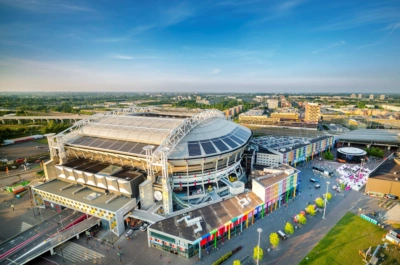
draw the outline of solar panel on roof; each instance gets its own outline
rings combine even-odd
[[[127,141],[122,141],[116,140],[112,146],[111,147],[112,150],[117,150],[123,146],[126,142]]]
[[[248,139],[248,137],[246,137],[237,133],[236,132],[235,136],[245,141],[249,140]]]
[[[229,149],[226,144],[221,141],[222,140],[217,139],[213,139],[212,141],[215,146],[222,152],[229,150]]]
[[[77,144],[78,145],[87,139],[85,137],[81,137],[79,138],[73,142],[71,143],[73,144]]]
[[[124,152],[130,152],[131,149],[135,147],[138,143],[134,142],[126,142],[126,144],[119,149],[119,151]]]
[[[188,146],[189,156],[200,156],[202,154],[201,151],[199,142],[188,142]]]
[[[208,142],[201,142],[201,145],[206,154],[210,154],[217,153],[217,152],[213,145],[210,141],[206,141]]]
[[[229,138],[223,138],[222,140],[226,143],[232,148],[234,148],[238,146],[238,145]]]
[[[231,139],[235,141],[237,143],[242,144],[245,142],[243,140],[236,137],[232,135],[230,138]]]

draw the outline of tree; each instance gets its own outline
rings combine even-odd
[[[298,220],[300,224],[305,225],[307,221],[306,217],[304,215],[300,214],[299,213]]]
[[[334,160],[334,158],[333,154],[329,151],[325,152],[323,156],[325,158],[323,159],[330,160]]]
[[[284,230],[286,234],[290,234],[290,235],[294,233],[294,228],[292,224],[288,222],[285,224]]]
[[[325,194],[325,196],[326,196],[328,201],[330,201],[332,198],[332,194],[328,192],[328,193]]]
[[[340,189],[343,191],[345,188],[345,184],[344,183],[340,183]]]
[[[321,208],[323,208],[325,203],[323,199],[321,198],[317,198],[315,201],[317,206]]]
[[[257,246],[255,247],[254,248],[254,252],[253,257],[255,260],[259,259],[257,260],[262,260],[263,256],[263,249],[258,246]]]
[[[241,264],[240,260],[234,260],[233,265],[241,265]]]
[[[279,237],[277,233],[271,233],[270,236],[270,241],[271,245],[275,246],[274,247],[278,246],[280,241]]]
[[[316,212],[314,208],[314,205],[308,205],[305,210],[306,210],[306,212],[313,216],[314,216]]]

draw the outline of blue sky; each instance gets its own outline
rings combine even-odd
[[[129,1],[0,0],[0,91],[145,91],[220,92],[358,92],[393,93],[400,92],[400,4],[398,0],[384,1],[353,0],[317,1],[306,0],[188,1]]]

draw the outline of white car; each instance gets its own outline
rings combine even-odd
[[[143,232],[147,230],[148,224],[149,223],[145,223],[141,226],[140,226],[139,230]]]

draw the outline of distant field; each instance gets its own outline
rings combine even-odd
[[[307,256],[308,260],[305,258],[301,261],[300,265],[341,264],[364,265],[365,263],[362,256],[358,254],[360,250],[366,250],[372,245],[372,253],[378,244],[383,244],[382,239],[382,235],[386,233],[385,229],[380,228],[352,213],[347,213],[316,246]],[[400,264],[400,252],[392,250],[395,246],[391,245],[391,250],[383,252],[386,254],[385,261],[378,263],[383,265],[394,264]]]
[[[48,144],[47,137],[45,137],[40,139],[34,140],[36,143],[43,144]]]

